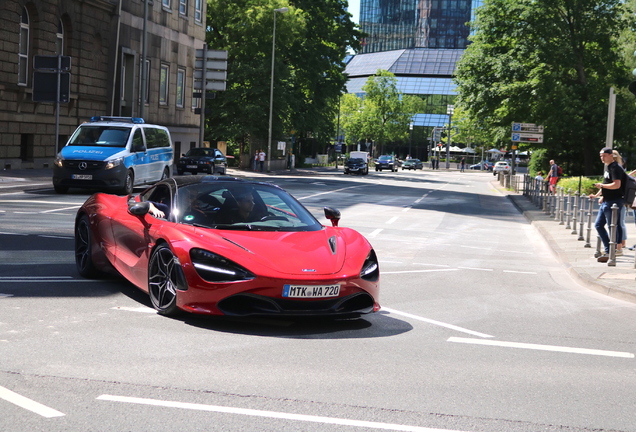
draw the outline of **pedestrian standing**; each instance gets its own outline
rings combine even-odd
[[[260,150],[258,157],[259,157],[260,171],[260,172],[264,172],[264,165],[266,154],[263,150]]]
[[[461,159],[460,172],[464,172],[465,168],[465,158],[463,158]]]
[[[544,180],[542,171],[538,171],[536,176],[535,178],[536,190],[537,192],[541,191],[543,184]]]
[[[257,150],[254,155],[253,160],[253,171],[257,171],[257,167],[259,158],[259,151],[261,150]]]
[[[599,155],[605,166],[603,182],[594,184],[600,190],[595,194],[589,195],[590,199],[599,198],[600,206],[595,224],[596,229],[604,247],[604,253],[596,260],[599,262],[607,262],[609,258],[610,239],[606,225],[609,229],[612,221],[612,207],[615,203],[619,209],[624,205],[623,193],[622,186],[624,182],[626,173],[622,167],[614,160],[612,148],[602,148]],[[620,221],[620,211],[617,212],[616,231],[616,239],[622,239],[622,229]]]
[[[556,191],[556,185],[559,179],[558,172],[558,166],[555,162],[554,160],[550,160],[550,169],[548,173],[549,189],[553,195]]]

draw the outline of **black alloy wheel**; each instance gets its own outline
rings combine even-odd
[[[177,315],[180,311],[177,306],[177,291],[182,274],[180,265],[177,259],[171,250],[167,245],[163,244],[158,246],[154,251],[150,259],[148,273],[148,290],[151,302],[153,306],[159,314],[169,316]]]

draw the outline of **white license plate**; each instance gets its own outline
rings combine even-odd
[[[195,169],[199,167],[196,165],[187,165],[186,168],[193,169]]]
[[[78,180],[92,180],[92,175],[85,175],[75,174],[71,176],[73,177],[71,178]]]
[[[336,297],[339,295],[340,289],[340,284],[330,285],[313,286],[301,285],[294,285],[286,284],[283,288],[283,297],[298,298],[313,298]]]

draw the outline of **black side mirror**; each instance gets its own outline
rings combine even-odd
[[[140,202],[130,201],[128,205],[128,209],[129,213],[133,215],[140,216],[146,215],[149,211],[150,207],[150,203],[148,202]]]
[[[325,215],[326,218],[331,221],[332,225],[332,226],[337,227],[339,221],[341,217],[341,214],[339,210],[331,207],[324,207],[324,211]]]

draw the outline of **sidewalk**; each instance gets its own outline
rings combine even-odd
[[[593,226],[590,236],[591,248],[584,248],[585,241],[578,241],[578,234],[572,234],[574,227],[567,229],[537,207],[527,198],[521,194],[510,191],[502,187],[498,181],[494,180],[490,183],[509,199],[532,225],[544,238],[569,273],[585,286],[600,293],[626,301],[636,303],[636,271],[634,267],[634,259],[635,251],[624,250],[624,255],[616,257],[616,267],[611,267],[604,263],[599,263],[594,256],[596,249],[596,232]],[[342,171],[331,167],[287,170],[263,173],[231,168],[227,171],[228,176],[236,177],[265,178],[278,175],[342,175]],[[51,184],[52,168],[40,169],[0,170],[0,185],[14,184],[28,180]],[[587,238],[587,223],[585,223],[583,236]],[[635,239],[628,239],[628,245],[636,243]]]
[[[636,303],[636,271],[634,267],[634,258],[635,252],[624,248],[624,256],[616,256],[616,266],[612,267],[604,263],[599,263],[594,256],[596,251],[597,237],[596,231],[593,225],[596,215],[594,215],[590,235],[590,248],[584,248],[586,241],[578,241],[580,226],[577,220],[577,234],[572,234],[574,226],[566,229],[567,224],[562,225],[537,207],[526,197],[521,194],[505,190],[496,180],[491,183],[506,195],[525,217],[545,239],[560,261],[571,275],[585,286],[600,293],[629,302]],[[583,237],[587,238],[587,219],[584,224]],[[634,239],[628,239],[628,245],[634,244]]]

